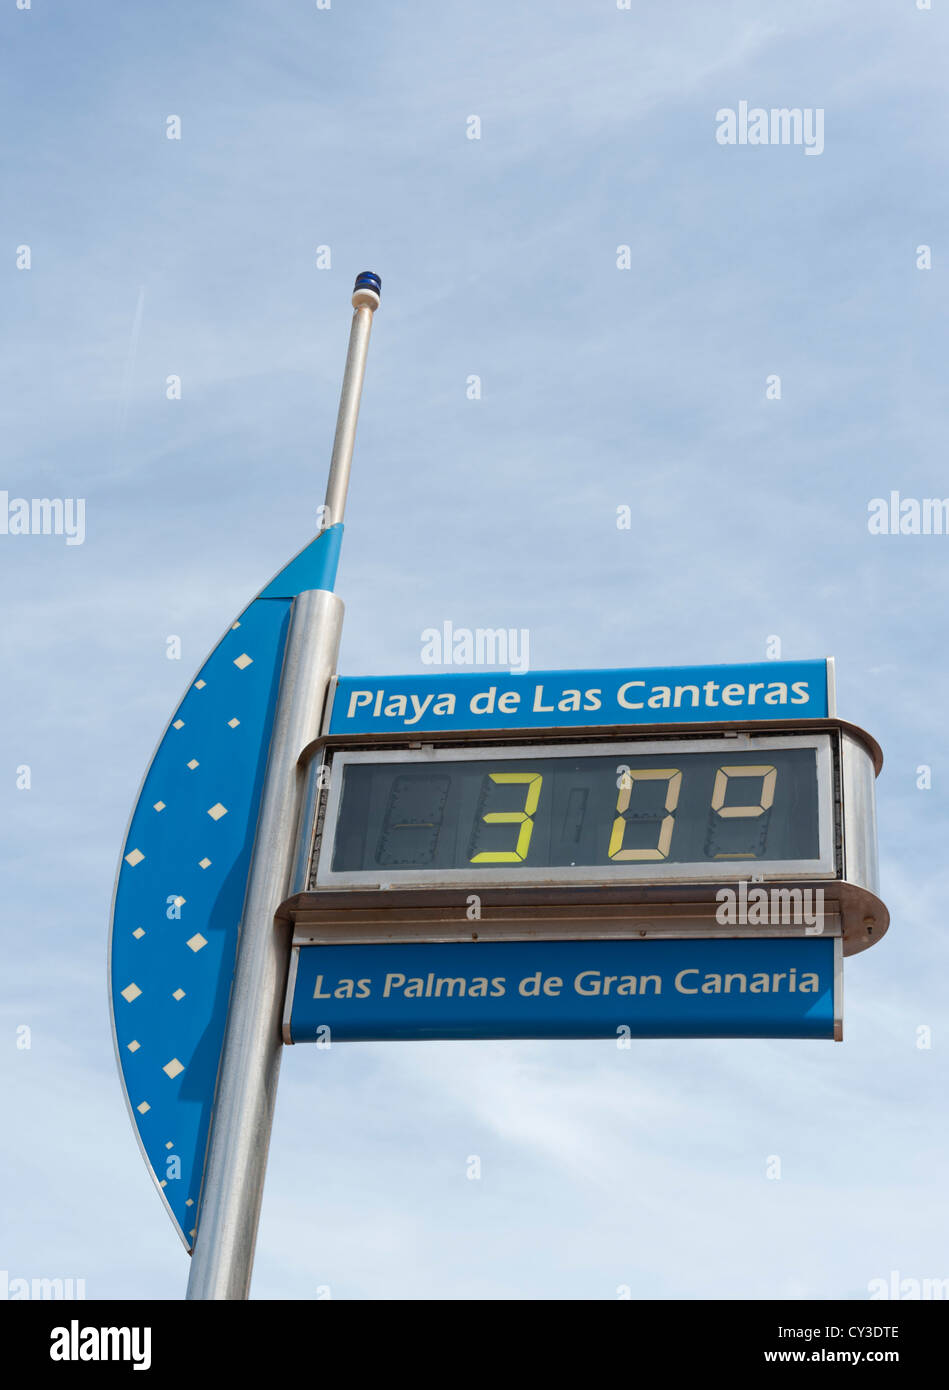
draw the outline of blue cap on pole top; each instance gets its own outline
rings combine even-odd
[[[381,297],[381,277],[373,272],[367,271],[359,274],[356,278],[354,288],[354,292],[359,289],[366,288],[373,290]]]

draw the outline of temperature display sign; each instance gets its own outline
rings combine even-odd
[[[728,879],[741,867],[765,874],[834,876],[832,821],[833,762],[830,737],[821,733],[767,737],[689,738],[601,744],[541,745],[334,752],[314,887],[375,886],[405,884],[542,883]]]

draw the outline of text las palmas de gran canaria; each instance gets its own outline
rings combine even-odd
[[[505,996],[511,983],[506,977],[463,976],[441,977],[431,972],[424,976],[411,976],[389,971],[381,982],[369,977],[360,978],[317,976],[313,999],[363,999],[373,997],[374,987],[383,999],[438,998],[442,997],[497,998]],[[819,975],[812,972],[799,973],[794,967],[782,972],[734,972],[723,975],[686,966],[674,975],[673,990],[684,995],[734,993],[769,994],[782,993],[818,993],[820,989]],[[660,995],[663,989],[663,977],[659,974],[635,975],[608,975],[596,969],[577,972],[568,988],[581,997],[604,996]],[[559,997],[564,988],[564,978],[537,971],[517,982],[516,993],[523,997]]]

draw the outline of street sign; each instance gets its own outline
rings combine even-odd
[[[653,725],[766,721],[822,717],[833,713],[833,665],[825,660],[605,670],[542,671],[520,674],[493,672],[339,678],[331,694],[328,734],[336,735],[435,733],[496,729]]]
[[[812,933],[817,912],[823,932],[840,935],[844,955],[864,949],[884,935],[890,919],[878,893],[874,782],[883,758],[871,736],[835,716],[833,659],[746,665],[539,672],[528,677],[478,673],[336,678],[320,738],[308,751],[307,793],[292,888],[278,915],[294,925],[294,946],[560,937],[705,937]],[[749,882],[769,884],[782,896],[775,912],[727,919],[722,891],[737,901]]]
[[[841,1026],[840,939],[817,937],[793,940],[594,940],[308,947],[295,951],[285,1013],[284,1038],[287,1043],[382,1040],[551,1038],[834,1038]]]
[[[113,906],[110,965],[114,1037],[129,1110],[151,1175],[193,1259],[188,1298],[223,1299],[248,1296],[282,1045],[360,1040],[530,1038],[842,1038],[842,959],[879,941],[890,919],[878,895],[874,785],[883,757],[871,736],[836,716],[832,659],[658,668],[335,677],[343,608],[333,590],[371,321],[379,302],[380,279],[367,271],[358,279],[321,533],[258,594],[209,655],[171,719],[146,774],[123,847]]]

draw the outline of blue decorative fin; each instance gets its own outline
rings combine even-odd
[[[333,589],[342,525],[324,531],[292,560],[241,614],[205,661],[174,714],[148,768],[131,820],[117,876],[110,941],[111,1002],[117,1055],[131,1115],[148,1166],[187,1249],[192,1247],[238,935],[293,597],[308,588]]]

